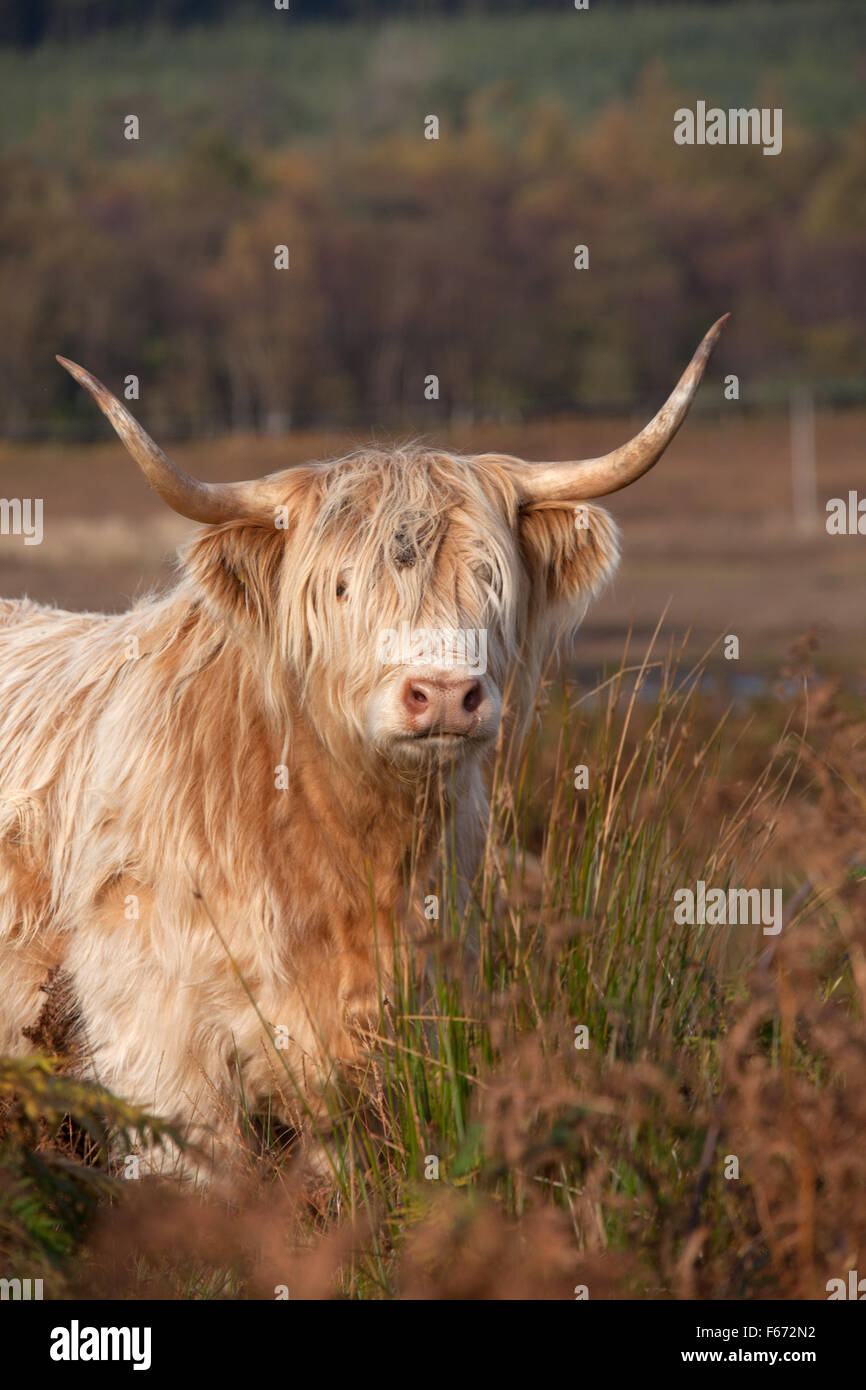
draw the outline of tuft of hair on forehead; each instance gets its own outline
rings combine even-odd
[[[513,488],[504,473],[499,477],[478,466],[474,458],[426,448],[414,443],[389,449],[360,449],[341,459],[316,466],[318,506],[309,543],[322,555],[334,554],[334,548],[346,550],[346,563],[368,571],[372,560],[399,582],[401,572],[416,569],[428,577],[448,533],[470,559],[473,548],[489,543],[495,557],[516,507]]]
[[[321,490],[320,518],[326,527],[349,509],[399,521],[401,512],[421,526],[435,527],[437,515],[459,498],[474,494],[480,498],[484,491],[484,483],[472,457],[429,449],[415,442],[390,448],[360,448],[342,458],[315,465]]]

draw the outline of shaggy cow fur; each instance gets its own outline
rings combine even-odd
[[[494,454],[467,457],[421,448],[358,452],[340,460],[299,466],[255,483],[209,488],[178,471],[95,378],[65,362],[112,421],[155,489],[184,515],[204,520],[183,552],[177,587],[118,616],[61,612],[26,601],[0,603],[0,1052],[26,1051],[61,1016],[72,1020],[78,1066],[120,1095],[215,1145],[235,1132],[240,1094],[252,1110],[273,1095],[275,1032],[301,1093],[315,1094],[333,1061],[351,1065],[393,979],[396,946],[429,928],[419,905],[444,845],[454,845],[463,891],[474,877],[488,824],[481,762],[497,738],[504,697],[517,724],[530,714],[544,663],[564,630],[573,629],[618,562],[616,531],[608,514],[584,500],[627,485],[653,464],[682,420],[721,328],[722,320],[707,335],[671,398],[639,437],[603,459],[541,466]],[[487,669],[465,699],[465,656],[423,672],[432,701],[456,700],[456,713],[427,726],[412,710],[419,673],[383,653],[382,633],[410,629],[487,633]]]
[[[521,508],[506,457],[466,458],[412,447],[288,470],[284,475],[285,526],[230,524],[200,528],[186,549],[178,587],[116,616],[64,613],[25,601],[3,604],[0,624],[0,1051],[21,1051],[44,1003],[43,982],[59,966],[69,980],[80,1010],[77,1044],[89,1071],[116,1093],[178,1123],[197,1139],[229,1130],[238,1105],[237,1064],[249,1107],[265,1100],[273,1084],[274,1060],[260,1021],[288,1030],[287,1060],[302,1085],[311,1085],[330,1059],[352,1060],[359,1026],[373,1019],[390,964],[392,928],[429,926],[411,907],[445,837],[458,845],[460,879],[472,879],[488,814],[479,763],[490,737],[453,756],[403,757],[368,733],[368,701],[388,675],[377,655],[381,631],[407,620],[417,628],[487,629],[489,683],[503,692],[510,671],[514,714],[530,709],[542,662],[562,626],[574,626],[617,562],[615,528],[605,511],[589,506],[579,527],[571,504]]]

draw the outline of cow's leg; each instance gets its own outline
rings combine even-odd
[[[271,980],[255,994],[258,1018],[239,1014],[233,1023],[244,1058],[243,1072],[249,1095],[268,1100],[272,1113],[298,1133],[307,1171],[314,1179],[329,1179],[344,1166],[351,1125],[347,1120],[356,1114],[362,1092],[366,1094],[376,1072],[370,1061],[377,1049],[380,1023],[380,993],[387,996],[391,955],[387,940],[375,947],[373,929],[358,916],[352,918],[334,913],[328,922],[309,922],[303,941],[295,945],[285,967],[289,986]],[[267,1020],[267,1037],[261,1027],[261,1018]]]
[[[33,1035],[46,1001],[44,988],[55,962],[40,950],[35,950],[32,942],[23,944],[10,940],[0,942],[0,1054],[18,1055],[39,1050]]]
[[[52,929],[49,918],[49,895],[46,881],[31,858],[24,835],[27,818],[11,813],[0,797],[0,1053],[16,1055],[37,1050],[37,1042],[30,1034],[35,1028],[46,1002],[43,986],[62,963],[66,940],[65,934]],[[20,811],[20,798],[12,810]]]
[[[175,951],[161,950],[154,938],[151,905],[139,888],[141,915],[132,921],[119,920],[116,905],[94,907],[87,922],[75,930],[65,962],[80,1009],[79,1045],[82,1069],[117,1096],[173,1126],[196,1148],[182,1153],[170,1142],[141,1154],[141,1171],[167,1173],[206,1181],[216,1169],[229,1169],[236,1155],[239,1086],[234,1075],[234,1049],[229,1018],[237,987],[214,964],[212,953],[178,936]]]

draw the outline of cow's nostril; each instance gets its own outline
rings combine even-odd
[[[426,704],[428,698],[426,694],[423,690],[413,687],[411,691],[412,700],[419,704]]]
[[[478,709],[482,699],[480,682],[476,681],[467,692],[463,700],[463,709],[468,712],[473,712]]]

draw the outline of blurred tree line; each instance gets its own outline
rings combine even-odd
[[[763,401],[795,380],[811,380],[830,398],[856,397],[866,379],[866,241],[866,121],[832,136],[785,125],[784,157],[764,158],[758,146],[680,147],[672,141],[672,111],[689,100],[651,66],[632,98],[577,126],[556,102],[539,101],[510,129],[507,92],[496,86],[470,99],[457,129],[443,122],[438,141],[404,133],[253,151],[216,126],[191,140],[175,159],[155,159],[133,141],[111,158],[64,161],[46,145],[22,144],[0,155],[0,305],[0,428],[6,436],[99,429],[92,408],[52,359],[56,351],[80,360],[119,391],[127,374],[139,376],[148,424],[161,431],[274,430],[309,422],[380,426],[440,422],[445,415],[516,418],[567,410],[639,408],[660,402],[709,322],[728,309],[735,317],[719,351],[719,371],[738,373],[744,403]],[[424,382],[433,373],[440,379],[440,406],[424,401]],[[589,270],[574,269],[574,247],[589,247]],[[274,247],[289,247],[290,269],[275,269]]]
[[[211,25],[222,20],[273,8],[274,0],[0,0],[0,44],[28,46],[53,38],[77,40],[111,28],[156,23],[179,27],[192,24]],[[525,13],[532,9],[562,10],[565,0],[289,0],[289,6],[301,20],[379,19],[473,13]],[[640,4],[642,8],[654,3],[715,6],[746,3],[750,0],[591,0],[591,9]]]

